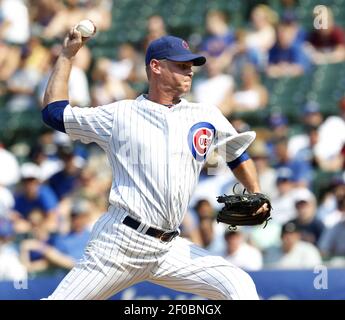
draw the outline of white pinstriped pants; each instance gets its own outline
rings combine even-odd
[[[179,291],[192,293],[210,299],[258,299],[258,297],[254,283],[247,273],[231,264],[221,257],[210,256],[207,251],[185,239],[178,237],[167,243],[153,237],[141,233],[121,223],[127,214],[122,211],[104,214],[95,225],[83,258],[66,276],[48,299],[57,300],[67,300],[106,299],[120,291],[141,281],[147,281]]]

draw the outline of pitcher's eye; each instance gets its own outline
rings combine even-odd
[[[184,70],[190,69],[192,67],[188,64],[180,64],[180,68]]]

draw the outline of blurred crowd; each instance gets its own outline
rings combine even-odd
[[[339,100],[337,114],[325,116],[318,101],[308,101],[300,107],[299,122],[301,130],[291,134],[291,124],[284,113],[271,112],[265,127],[254,128],[257,132],[257,138],[248,151],[256,165],[262,189],[272,200],[274,218],[265,226],[229,230],[214,220],[219,207],[215,196],[225,193],[242,192],[241,188],[233,190],[235,178],[219,155],[214,154],[205,166],[181,227],[181,234],[215,254],[223,256],[231,262],[247,270],[259,270],[265,268],[311,268],[321,263],[345,268],[345,97]],[[44,128],[37,141],[20,150],[13,145],[0,144],[0,280],[21,279],[28,276],[71,269],[81,257],[94,223],[107,209],[112,176],[106,157],[97,146],[74,143],[64,134]],[[295,0],[281,0],[279,12],[264,4],[254,5],[247,23],[242,29],[233,27],[231,18],[226,11],[210,10],[205,14],[205,29],[202,34],[190,34],[190,42],[194,49],[207,56],[208,62],[205,67],[195,70],[195,80],[188,100],[217,105],[239,133],[252,129],[237,113],[265,110],[270,98],[270,91],[264,86],[263,78],[298,77],[308,73],[315,65],[345,63],[345,30],[335,23],[330,7],[326,11],[328,28],[307,30],[299,23]],[[62,39],[71,26],[83,19],[91,19],[96,23],[98,34],[111,30],[113,0],[0,0],[0,110],[16,113],[39,108],[48,77],[61,48]],[[161,16],[157,14],[148,18],[145,35],[139,43],[122,43],[116,49],[116,57],[94,56],[88,46],[82,48],[75,59],[69,83],[70,104],[82,107],[102,105],[124,99],[133,99],[147,89],[144,57],[145,49],[152,40],[169,33],[169,27]],[[321,188],[315,189],[316,172],[326,173]]]

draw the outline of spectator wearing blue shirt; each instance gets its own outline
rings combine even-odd
[[[304,52],[301,43],[295,41],[296,39],[296,33],[297,31],[293,24],[282,23],[278,26],[277,33],[277,41],[275,45],[270,49],[269,53],[269,57],[268,66],[266,70],[268,76],[273,78],[286,77],[294,77],[302,75],[309,70],[310,66],[310,62],[308,58]]]
[[[286,10],[283,14],[281,18],[282,23],[292,26],[295,30],[295,36],[294,40],[293,45],[303,45],[306,40],[308,35],[305,29],[300,25],[299,21],[298,16],[295,11],[290,10]]]
[[[217,10],[213,10],[208,12],[206,19],[206,26],[208,34],[203,40],[200,46],[200,50],[204,52],[211,57],[218,57],[224,53],[224,51],[231,47],[235,42],[235,37],[233,32],[229,28],[228,23],[228,19],[225,13]]]
[[[313,193],[307,189],[298,191],[295,196],[295,204],[297,216],[292,222],[297,225],[301,232],[301,240],[317,245],[321,235],[325,228],[323,222],[316,217],[316,212],[317,204],[316,199]]]
[[[279,170],[279,169],[286,168],[290,170],[293,174],[292,180],[294,181],[296,187],[307,187],[310,185],[312,178],[312,167],[310,163],[304,159],[291,159],[288,152],[288,138],[282,138],[275,142],[275,151],[276,161],[275,168]]]
[[[60,146],[58,153],[59,156],[62,160],[64,164],[64,168],[60,171],[53,175],[49,180],[49,184],[52,189],[59,200],[61,200],[66,197],[70,195],[75,191],[77,187],[79,182],[80,172],[80,168],[77,164],[76,158],[74,154],[73,147],[71,146]]]
[[[44,256],[41,251],[44,245],[52,245],[54,242],[54,235],[49,233],[44,223],[45,221],[45,214],[40,210],[36,209],[29,213],[27,220],[29,221],[31,227],[26,239],[20,243],[20,257],[22,262],[26,268],[29,273],[38,272],[42,272],[46,271],[49,267],[49,262]]]
[[[71,231],[64,235],[57,235],[53,244],[52,245],[42,242],[35,246],[35,250],[38,252],[49,262],[50,266],[65,269],[71,269],[75,266],[76,262],[82,258],[83,254],[91,233],[88,227],[90,220],[90,203],[86,200],[78,200],[73,205],[71,211]]]
[[[22,185],[23,189],[15,195],[15,202],[14,209],[17,213],[16,217],[17,223],[20,220],[26,220],[29,213],[35,209],[38,209],[43,211],[46,217],[45,222],[49,231],[55,231],[57,227],[57,211],[58,201],[53,191],[47,186],[40,183],[40,168],[36,164],[30,163],[26,163],[22,165],[21,170]]]

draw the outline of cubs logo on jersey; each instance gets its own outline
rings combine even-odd
[[[197,161],[201,161],[205,160],[207,153],[215,135],[215,127],[211,123],[207,122],[200,122],[195,124],[190,128],[188,136],[188,144],[193,156]]]

